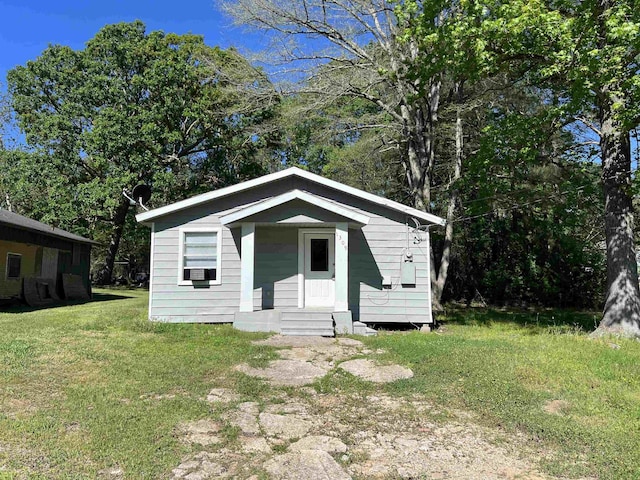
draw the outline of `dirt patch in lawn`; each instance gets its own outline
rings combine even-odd
[[[500,432],[475,425],[468,421],[473,415],[434,407],[419,396],[398,397],[382,394],[322,394],[309,387],[299,387],[329,372],[335,372],[343,364],[346,371],[361,376],[364,381],[378,382],[383,372],[393,374],[383,381],[392,381],[413,376],[411,370],[400,365],[386,366],[369,361],[349,360],[363,354],[364,346],[358,341],[349,339],[301,338],[276,336],[259,343],[278,347],[282,358],[261,369],[239,366],[240,371],[266,380],[280,393],[270,401],[233,404],[220,399],[238,399],[231,390],[212,390],[211,401],[220,411],[221,423],[209,424],[204,419],[182,431],[182,440],[206,449],[185,458],[171,473],[171,479],[243,478],[251,480],[264,477],[277,479],[306,480],[419,478],[536,480],[546,478],[528,458],[523,441]],[[201,429],[214,436],[223,428],[232,428],[239,433],[231,443],[209,444],[197,441]],[[298,362],[314,374],[302,375],[289,362]],[[435,420],[443,417],[455,418],[451,421]],[[354,364],[361,369],[348,368]]]
[[[563,415],[564,413],[570,406],[568,402],[564,400],[551,400],[546,403],[543,408],[545,412],[554,415]]]
[[[7,417],[13,419],[17,419],[29,417],[35,414],[39,409],[39,407],[33,403],[32,399],[20,398],[13,398],[8,396],[6,397],[0,397],[0,412]]]
[[[547,479],[521,454],[523,446],[518,439],[508,438],[502,433],[458,421],[437,423],[424,414],[433,407],[417,398],[408,399],[377,395],[358,397],[319,394],[304,399],[291,397],[283,403],[262,405],[250,401],[226,412],[225,422],[240,429],[237,443],[187,457],[173,472],[172,478],[250,478],[262,472],[275,479],[380,479],[403,478],[511,479]]]
[[[47,456],[42,452],[32,449],[25,448],[16,444],[8,443],[0,440],[0,478],[19,479],[27,479],[36,476],[36,472],[45,476],[41,478],[49,478],[52,471],[52,465]]]
[[[413,377],[413,372],[408,368],[397,365],[378,365],[373,361],[366,359],[356,359],[347,361],[340,364],[340,368],[362,379],[376,383],[387,383],[402,379],[407,379]]]

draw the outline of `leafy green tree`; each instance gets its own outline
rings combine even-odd
[[[13,107],[29,144],[40,149],[49,169],[54,169],[68,186],[76,215],[85,217],[91,224],[105,226],[107,247],[104,260],[96,275],[98,283],[109,283],[130,206],[121,192],[143,182],[152,185],[160,199],[182,194],[194,181],[194,166],[225,147],[229,138],[263,114],[276,99],[264,74],[253,68],[234,50],[223,50],[206,46],[201,36],[168,34],[159,31],[146,33],[144,24],[137,21],[104,26],[80,51],[57,45],[50,46],[37,59],[9,72],[8,78]],[[245,142],[250,144],[255,136],[247,132]]]
[[[483,299],[493,303],[517,305],[522,304],[561,307],[596,307],[601,303],[604,274],[603,231],[601,221],[602,202],[598,176],[598,166],[588,160],[588,153],[576,148],[576,138],[554,126],[555,114],[534,96],[529,97],[515,92],[507,101],[495,106],[484,120],[477,151],[468,158],[466,175],[461,190],[461,211],[464,216],[458,222],[457,247],[452,259],[452,277],[445,297],[472,299],[478,291]]]
[[[586,114],[593,115],[597,125],[594,129],[598,136],[602,166],[602,182],[605,199],[605,228],[607,251],[607,292],[603,316],[597,331],[604,333],[611,332],[640,337],[640,295],[634,234],[634,216],[632,202],[630,133],[640,122],[640,71],[637,66],[640,55],[640,11],[634,1],[593,0],[582,2],[577,9],[567,8],[562,12],[570,26],[570,48],[561,53],[577,56],[577,62],[561,57],[557,63],[568,79],[567,91],[575,104]]]
[[[381,108],[364,99],[343,97],[326,104],[309,95],[293,95],[283,102],[280,112],[281,138],[276,154],[287,165],[294,165],[359,188],[368,191],[404,202],[410,202],[410,194],[403,181],[402,164],[396,137],[390,135],[390,119]]]
[[[640,297],[633,231],[634,220],[632,207],[630,133],[640,122],[638,56],[640,52],[640,12],[634,1],[589,0],[576,2],[562,1],[557,2],[512,0],[508,1],[462,0],[452,5],[453,18],[433,35],[423,26],[431,24],[432,15],[427,11],[415,27],[426,45],[423,49],[445,46],[451,53],[447,62],[455,71],[482,78],[500,71],[508,71],[553,94],[559,126],[574,128],[579,123],[587,126],[598,139],[602,169],[607,255],[607,292],[603,318],[598,331],[640,336]]]
[[[328,3],[323,0],[302,0],[286,3],[275,0],[219,0],[228,12],[240,23],[267,31],[281,48],[268,49],[269,62],[286,62],[295,72],[293,93],[311,99],[310,108],[328,110],[330,106],[345,100],[354,106],[366,103],[378,110],[369,120],[350,125],[354,132],[377,131],[386,144],[386,148],[395,147],[401,168],[399,178],[404,184],[404,201],[421,210],[432,211],[451,217],[452,209],[435,202],[431,191],[438,188],[436,170],[440,165],[440,158],[436,152],[436,131],[440,106],[443,77],[439,62],[434,61],[434,52],[423,52],[418,48],[419,35],[436,33],[442,24],[440,19],[448,12],[449,4],[443,1],[429,2],[396,2],[385,0],[338,0]],[[450,249],[443,248],[438,271],[432,276],[434,303],[438,303],[445,279]],[[430,19],[422,24],[417,37],[410,28],[422,14],[428,14]],[[454,231],[450,228],[444,233],[449,244]],[[421,69],[426,64],[435,68]],[[422,75],[414,75],[418,68]],[[338,123],[346,127],[349,123]]]

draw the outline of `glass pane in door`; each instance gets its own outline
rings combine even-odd
[[[310,239],[310,270],[316,272],[327,272],[329,269],[329,239],[318,239]]]

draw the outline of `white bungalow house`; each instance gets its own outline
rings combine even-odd
[[[149,300],[149,318],[154,321],[219,323],[232,321],[236,328],[253,331],[272,331],[295,335],[333,335],[335,331],[342,333],[372,333],[366,324],[409,323],[420,325],[432,323],[428,225],[445,225],[442,218],[296,168],[289,169],[200,195],[137,215],[138,221],[151,227],[151,270]]]

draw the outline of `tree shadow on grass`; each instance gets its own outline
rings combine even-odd
[[[109,293],[93,293],[92,298],[85,300],[63,300],[53,303],[36,307],[32,307],[21,303],[16,303],[3,306],[0,306],[0,312],[9,314],[16,313],[25,313],[45,310],[62,307],[92,303],[109,301],[131,299],[132,297]]]
[[[483,308],[450,306],[436,316],[438,323],[475,326],[510,325],[528,330],[530,334],[552,333],[591,332],[597,327],[600,319],[600,314],[595,312],[557,309],[543,309],[537,310],[521,309]]]

